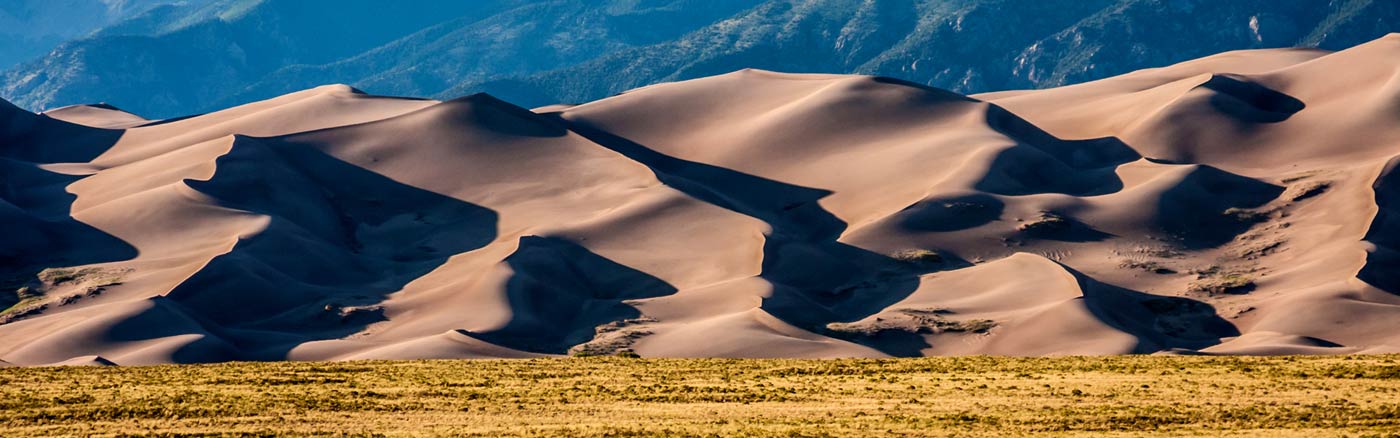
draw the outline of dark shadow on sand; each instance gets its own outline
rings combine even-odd
[[[361,331],[368,325],[385,319],[379,303],[405,285],[442,265],[453,255],[483,247],[495,238],[497,216],[493,210],[403,184],[305,145],[258,138],[238,137],[230,153],[218,159],[216,173],[207,181],[185,180],[190,187],[217,200],[220,205],[271,217],[267,229],[239,241],[230,252],[217,257],[166,295],[154,311],[178,314],[207,336],[176,354],[176,362],[206,362],[214,359],[204,356],[219,343],[230,345],[237,355],[222,360],[284,360],[290,349],[305,342],[340,338]],[[150,338],[160,335],[146,330],[126,330],[119,325],[113,335]],[[141,324],[139,316],[124,324]]]
[[[526,351],[563,355],[573,346],[593,340],[597,326],[642,316],[637,309],[627,304],[628,300],[652,298],[674,294],[678,290],[664,281],[601,256],[574,242],[558,237],[525,236],[520,239],[518,249],[504,261],[515,272],[506,284],[506,294],[513,312],[512,319],[501,329],[485,332],[475,332],[471,335],[492,343]]]
[[[900,225],[906,229],[923,232],[949,232],[975,228],[997,220],[1001,217],[1005,206],[1003,202],[995,197],[985,194],[977,193],[968,195],[932,198],[921,201],[907,208],[901,215]]]
[[[1375,246],[1367,252],[1366,260],[1356,277],[1362,281],[1393,294],[1400,295],[1400,170],[1400,157],[1392,158],[1373,185],[1377,212],[1363,240]]]
[[[1217,92],[1210,98],[1210,103],[1220,111],[1251,123],[1278,123],[1286,120],[1296,113],[1303,110],[1306,106],[1302,101],[1289,95],[1239,77],[1218,74],[1213,76],[1201,87]]]
[[[39,164],[89,162],[113,146],[124,131],[86,127],[27,112],[0,100],[0,311],[16,305],[22,298],[17,290],[24,287],[35,289],[39,286],[38,274],[46,268],[59,268],[129,260],[137,255],[136,249],[122,240],[75,219],[70,213],[77,196],[67,191],[67,187],[85,176],[63,174],[39,168]],[[16,320],[24,317],[18,308],[5,319]]]
[[[923,335],[888,331],[873,337],[842,336],[826,328],[828,323],[860,321],[908,297],[918,287],[921,274],[971,265],[955,259],[939,266],[917,266],[835,241],[847,225],[816,202],[831,193],[825,190],[797,186],[706,164],[678,159],[586,123],[553,115],[586,138],[650,167],[661,181],[696,198],[766,222],[773,228],[765,242],[761,277],[773,283],[774,291],[761,305],[764,310],[789,323],[817,333],[852,340],[897,356],[915,356],[930,345]],[[978,187],[1005,196],[1058,193],[1086,196],[1110,193],[1123,189],[1114,168],[1141,158],[1130,148],[1114,138],[1079,141],[1062,141],[992,105],[987,121],[996,129],[1020,141],[1007,153],[1036,157],[1040,170],[1002,168],[1019,184],[1003,187]],[[1209,305],[1185,298],[1159,297],[1102,284],[1076,273],[1086,285],[1085,295],[1096,315],[1110,325],[1140,338],[1140,350],[1201,347],[1218,343],[1221,337],[1239,334],[1233,326],[1218,317]],[[924,203],[901,224],[909,229],[928,231],[952,231],[976,227],[998,218],[1003,205],[994,195],[970,195]],[[1278,195],[1267,187],[1238,182],[1217,188],[1247,188],[1245,195],[1216,200],[1228,206],[1259,206]],[[1099,241],[1111,236],[1071,218],[1065,231],[1045,238],[1068,241]],[[1052,179],[1069,175],[1071,185],[1057,185]],[[1041,175],[1046,168],[1055,175],[1028,179],[1027,175]],[[1191,242],[1218,243],[1200,235]],[[1143,302],[1158,303],[1155,311]],[[1225,233],[1244,232],[1226,228]],[[1222,211],[1210,206],[1215,215]]]
[[[627,139],[596,128],[585,122],[558,118],[574,132],[649,167],[662,182],[695,198],[768,223],[772,229],[765,241],[761,277],[773,284],[773,294],[762,301],[761,308],[781,320],[816,333],[832,335],[825,325],[834,322],[850,322],[865,318],[905,298],[917,288],[920,274],[957,267],[959,262],[953,258],[938,266],[916,265],[835,241],[847,225],[817,203],[830,191],[797,186],[719,167],[672,157]],[[868,345],[894,355],[910,355],[929,345],[921,338],[908,338],[898,342]]]
[[[1118,330],[1139,338],[1134,353],[1143,354],[1175,349],[1196,350],[1218,344],[1225,338],[1239,336],[1240,332],[1235,326],[1218,315],[1217,310],[1211,305],[1189,298],[1153,295],[1101,282],[1062,264],[1063,268],[1075,276],[1083,292],[1086,306],[1099,320]]]

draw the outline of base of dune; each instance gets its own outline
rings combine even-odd
[[[1400,353],[1400,75],[1400,34],[1337,52],[1297,49],[1232,52],[1078,85],[967,96],[888,78],[745,71],[642,88],[594,102],[525,109],[483,94],[439,101],[373,96],[345,86],[327,86],[201,115],[153,122],[108,105],[81,105],[34,114],[0,101],[0,362],[23,366],[58,364],[129,365],[234,361],[507,358],[634,352],[644,357],[822,358],[984,355],[1035,356],[1169,353],[1227,355],[1371,354]]]
[[[665,436],[990,436],[1239,436],[1391,436],[1400,426],[1400,356],[1248,357],[1112,356],[1108,357],[1022,358],[973,357],[878,360],[567,359],[309,363],[282,362],[140,367],[53,367],[0,369],[0,427],[13,436],[146,435],[304,436]]]

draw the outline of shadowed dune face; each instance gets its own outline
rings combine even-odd
[[[1219,344],[1223,339],[1241,335],[1238,328],[1219,315],[1215,307],[1192,298],[1153,295],[1099,282],[1082,274],[1066,268],[1079,279],[1088,309],[1103,322],[1138,339],[1137,344],[1133,349],[1135,353],[1148,353],[1179,350],[1196,350]]]
[[[66,186],[82,178],[82,174],[54,171],[42,166],[54,162],[89,160],[116,142],[121,132],[82,126],[23,111],[0,101],[0,226],[3,230],[0,240],[0,306],[5,309],[0,315],[0,322],[7,322],[42,312],[53,306],[42,299],[46,288],[58,289],[54,294],[65,294],[61,300],[73,301],[93,293],[98,286],[75,287],[62,280],[72,274],[48,269],[57,267],[97,265],[128,260],[136,256],[135,248],[121,240],[74,218],[69,211],[76,196],[64,190]],[[70,147],[63,140],[82,142],[80,146]]]
[[[858,320],[902,299],[915,289],[918,283],[917,275],[924,272],[917,263],[906,265],[886,256],[843,244],[836,240],[846,228],[846,224],[822,208],[818,202],[832,192],[788,184],[706,164],[671,157],[616,135],[609,134],[582,121],[564,120],[570,128],[601,145],[648,166],[662,182],[690,196],[767,223],[771,229],[765,234],[760,278],[770,282],[773,292],[763,299],[760,309],[794,326],[822,333],[827,323]],[[904,346],[903,351],[886,351],[893,354],[911,352]]]
[[[1309,354],[1399,351],[1395,206],[1394,65],[1400,40],[1387,38],[1346,51],[1302,56],[1293,51],[1238,52],[1063,88],[968,97],[886,78],[745,71],[640,89],[595,102],[529,111],[483,94],[442,102],[373,97],[336,85],[176,121],[150,122],[107,106],[69,107],[41,115],[0,107],[0,270],[15,279],[0,287],[0,361],[20,365],[65,363],[118,364],[219,361],[525,357],[634,351],[644,356],[803,357],[1179,353],[1202,354]]]
[[[927,199],[909,207],[900,222],[902,226],[912,231],[941,232],[950,232],[973,228],[999,220],[1005,208],[1004,202],[993,196],[979,193],[970,195],[955,195],[943,198]]]
[[[253,359],[282,359],[294,345],[317,339],[337,339],[362,331],[367,325],[385,320],[380,303],[390,294],[443,264],[450,256],[478,249],[495,239],[496,213],[488,209],[406,185],[301,144],[282,144],[276,139],[238,138],[229,153],[216,161],[217,170],[209,181],[186,181],[192,189],[211,198],[218,205],[272,218],[267,227],[254,235],[241,237],[230,251],[213,259],[165,295],[174,304],[219,328],[215,335],[238,345]]]
[[[1175,186],[1161,195],[1159,206],[1160,226],[1188,248],[1216,247],[1230,242],[1257,225],[1262,219],[1257,212],[1250,210],[1265,206],[1283,193],[1284,189],[1255,179],[1232,174],[1208,167],[1197,167]]]
[[[0,149],[0,157],[35,163],[68,163],[89,161],[112,146],[122,136],[122,131],[90,127],[27,112],[7,102],[0,101],[0,138],[4,147]]]
[[[675,293],[676,289],[662,280],[602,257],[573,242],[555,237],[524,236],[520,238],[517,249],[503,261],[514,272],[504,288],[514,313],[509,323],[500,329],[472,335],[493,343],[533,352],[564,354],[572,347],[591,342],[596,337],[595,327],[619,321],[636,320],[643,315],[624,301],[661,297]]]
[[[1214,75],[1200,87],[1217,92],[1211,99],[1211,103],[1217,107],[1220,112],[1234,115],[1244,120],[1255,123],[1275,123],[1284,121],[1294,114],[1304,109],[1305,104],[1292,96],[1270,89],[1260,84],[1243,80],[1231,75]]]
[[[1400,157],[1387,162],[1372,186],[1377,210],[1364,239],[1373,247],[1367,249],[1365,264],[1358,274],[1358,278],[1370,284],[1395,294],[1400,294],[1400,270],[1395,269],[1400,263],[1400,253],[1396,253],[1400,246],[1400,213],[1395,210],[1400,207],[1400,178],[1397,178],[1396,169],[1400,164]]]

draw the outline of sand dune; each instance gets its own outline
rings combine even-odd
[[[0,309],[0,365],[118,365],[246,360],[329,360],[431,358],[511,358],[633,350],[644,356],[795,357],[1124,354],[1322,354],[1400,351],[1400,300],[1399,125],[1398,35],[1339,52],[1280,50],[1236,52],[1063,88],[966,96],[885,78],[746,71],[643,88],[599,101],[527,110],[483,94],[444,102],[371,96],[345,86],[327,86],[209,114],[154,122],[107,105],[72,106],[36,115],[0,102]]]

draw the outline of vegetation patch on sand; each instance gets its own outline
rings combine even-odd
[[[635,356],[635,352],[631,351],[631,346],[640,339],[653,333],[644,327],[648,324],[657,322],[654,318],[643,317],[611,322],[595,328],[595,337],[588,342],[574,346],[569,351],[569,355],[579,357],[610,355]]]
[[[1236,208],[1232,207],[1225,210],[1220,214],[1231,221],[1242,224],[1256,224],[1268,221],[1275,212],[1271,211],[1262,211],[1255,209],[1250,209]]]
[[[984,333],[997,325],[996,321],[986,320],[952,320],[946,316],[952,313],[942,309],[902,309],[886,313],[861,321],[849,323],[832,323],[827,325],[827,329],[839,334],[867,336],[874,336],[886,331],[899,331],[922,334],[934,334],[952,332]]]
[[[1177,271],[1156,261],[1148,260],[1144,260],[1129,258],[1120,263],[1121,268],[1145,271],[1161,275],[1177,274]]]
[[[891,254],[891,258],[907,263],[919,265],[928,264],[935,264],[942,263],[944,259],[941,254],[936,251],[924,249],[906,249]]]
[[[1022,224],[1019,228],[1020,231],[1030,236],[1041,237],[1054,235],[1066,232],[1072,227],[1072,223],[1067,219],[1053,212],[1042,212],[1038,219]]]
[[[1009,358],[979,357],[867,360],[626,359],[611,357],[516,360],[315,363],[237,363],[193,366],[0,368],[0,428],[12,436],[102,435],[374,435],[397,436],[872,436],[909,435],[1007,436],[1037,433],[1052,436],[1344,436],[1389,436],[1400,428],[1400,356],[1318,357],[1271,357],[1123,356],[1115,357]]]
[[[1255,279],[1250,275],[1233,273],[1217,276],[1209,277],[1193,283],[1190,288],[1191,292],[1206,293],[1211,295],[1228,294],[1245,294],[1254,290],[1256,286]]]
[[[1326,181],[1312,181],[1289,187],[1284,196],[1291,201],[1299,201],[1315,197],[1324,193],[1331,187],[1331,183]]]
[[[31,278],[22,278],[12,277],[0,281],[0,324],[5,324],[37,314],[52,305],[65,305],[72,304],[85,297],[100,295],[107,287],[119,285],[124,277],[131,270],[90,267],[88,268],[50,268],[41,270]],[[57,290],[70,290],[69,294],[55,298],[50,293]]]

